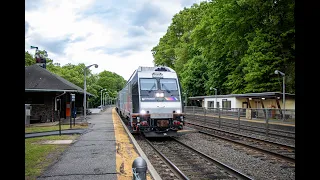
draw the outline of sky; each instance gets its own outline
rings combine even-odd
[[[105,70],[116,73],[121,76],[127,81],[133,72],[140,66],[154,66],[153,62],[153,58],[151,50],[158,44],[161,37],[165,35],[168,27],[171,24],[173,16],[180,11],[191,6],[195,3],[199,3],[199,0],[25,0],[25,50],[34,55],[36,49],[31,49],[30,46],[35,46],[42,50],[46,50],[50,59],[62,66],[68,63],[75,64],[83,63],[87,66],[93,64],[98,64],[98,68],[91,67],[92,73],[99,73]]]

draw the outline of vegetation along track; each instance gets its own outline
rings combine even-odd
[[[241,131],[245,131],[254,132],[261,135],[262,134],[266,134],[266,125],[263,123],[256,125],[244,124],[242,121],[240,125],[239,124],[238,122],[229,122],[225,121],[222,117],[221,123],[221,127],[233,129],[238,129],[239,127],[240,126]],[[283,138],[294,140],[295,138],[295,132],[286,130],[272,128],[268,127],[268,136],[271,136]],[[203,116],[199,115],[196,115],[196,117],[193,115],[188,115],[187,114],[186,119],[191,119],[194,121],[199,121],[203,123],[211,124],[215,126],[218,126],[219,124],[219,120],[213,118],[208,116],[204,119]]]
[[[159,165],[155,165],[152,161],[153,166],[155,167],[162,178],[166,180],[171,179],[252,179],[244,174],[222,163],[203,153],[198,151],[191,147],[173,138],[152,139],[148,140],[143,138],[144,137],[138,136],[140,137],[135,139],[140,142],[137,142],[146,149],[147,144],[152,150],[148,149],[147,154],[153,153],[153,160],[158,162],[154,162],[167,169],[161,170],[157,169]],[[167,172],[171,170],[171,174],[170,178],[166,174],[166,176],[161,172]]]
[[[235,143],[248,148],[253,149],[262,153],[271,155],[289,162],[290,162],[292,167],[295,162],[295,147],[282,144],[260,139],[255,138],[244,135],[226,131],[192,123],[186,123],[186,124],[195,128],[199,130],[199,133],[201,133],[221,139],[234,143]]]

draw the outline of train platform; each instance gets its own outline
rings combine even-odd
[[[131,134],[127,134],[128,130],[124,125],[114,108],[109,108],[104,111],[102,111],[94,115],[91,115],[87,122],[91,124],[85,133],[78,137],[66,150],[61,156],[58,161],[48,167],[42,175],[36,179],[56,180],[54,179],[65,180],[81,179],[100,180],[115,180],[119,179],[123,180],[128,179],[128,180],[133,178],[132,168],[132,164],[135,159],[140,156],[147,162],[147,180],[155,179],[161,179],[160,177],[151,164],[144,153],[139,146],[134,140]]]

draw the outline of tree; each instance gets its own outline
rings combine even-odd
[[[35,64],[36,63],[34,57],[27,51],[25,51],[25,66],[29,66]]]
[[[265,1],[259,0],[220,0],[222,1],[203,2],[199,5],[195,5],[190,8],[186,8],[173,16],[172,22],[168,28],[167,33],[159,40],[159,44],[152,49],[155,65],[165,65],[175,69],[182,83],[183,89],[191,90],[193,95],[202,95],[210,93],[209,88],[214,87],[218,89],[219,94],[279,91],[279,78],[274,75],[274,70],[277,69],[286,73],[286,87],[288,92],[295,93],[295,76],[294,72],[295,62],[295,41],[294,8],[295,4],[293,0],[287,0],[279,1],[269,0]],[[202,75],[198,74],[200,68]],[[208,68],[203,68],[205,63]],[[194,90],[194,85],[198,88]]]

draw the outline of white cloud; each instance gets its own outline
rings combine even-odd
[[[170,25],[173,15],[183,9],[182,4],[190,6],[194,3],[198,3],[197,0],[178,0],[174,1],[170,0],[157,1],[137,0],[133,1],[112,0],[108,1],[102,0],[43,0],[39,1],[27,0],[25,13],[26,27],[25,44],[27,52],[34,53],[30,48],[31,45],[47,50],[50,58],[62,65],[69,63],[75,64],[84,63],[87,65],[95,63],[99,65],[99,68],[90,68],[95,74],[105,70],[117,73],[127,80],[138,66],[153,66],[153,59],[151,49],[158,44],[159,40],[166,32],[168,26]],[[142,14],[144,17],[137,16]],[[145,25],[137,25],[141,23]],[[155,13],[154,9],[158,10]],[[153,10],[148,9],[149,7]]]

